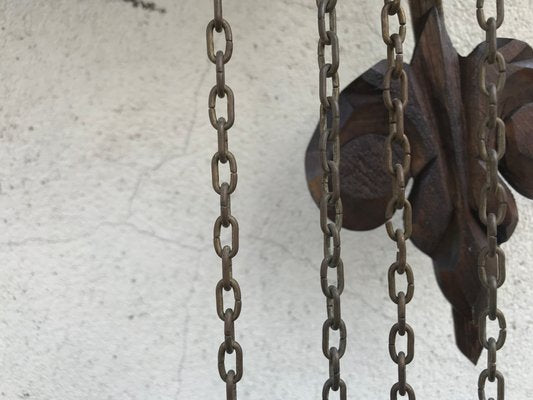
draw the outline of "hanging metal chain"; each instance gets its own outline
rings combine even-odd
[[[504,400],[504,378],[496,365],[497,351],[501,349],[506,339],[506,322],[503,312],[497,308],[497,290],[505,282],[505,254],[498,244],[497,237],[498,226],[503,222],[507,211],[506,192],[498,177],[498,163],[505,154],[505,123],[498,115],[498,95],[502,92],[506,78],[506,63],[504,57],[497,49],[497,29],[502,25],[504,18],[504,0],[496,0],[496,17],[485,18],[484,7],[484,0],[477,0],[477,18],[479,25],[486,33],[486,53],[480,64],[480,90],[487,100],[486,116],[478,131],[478,148],[479,156],[485,164],[486,180],[479,197],[479,218],[486,227],[487,246],[481,249],[478,260],[478,269],[479,279],[488,292],[488,306],[480,316],[479,325],[479,338],[483,347],[487,349],[487,368],[481,372],[478,382],[478,394],[479,400],[486,400],[485,388],[487,379],[491,382],[497,381],[497,400]],[[492,321],[498,320],[499,334],[497,339],[493,337],[487,338],[487,317]],[[487,69],[490,66],[496,67],[497,77],[495,82],[487,82]]]
[[[327,318],[323,325],[322,336],[322,348],[324,356],[329,360],[329,377],[323,385],[322,398],[327,400],[331,391],[340,391],[340,400],[346,400],[346,385],[340,376],[340,360],[344,355],[346,347],[346,327],[341,315],[341,301],[340,297],[344,288],[344,271],[341,256],[341,244],[340,235],[343,214],[340,193],[340,181],[339,174],[340,152],[339,129],[340,118],[339,107],[339,78],[338,74],[339,60],[339,47],[336,23],[336,6],[337,0],[316,0],[318,11],[318,30],[319,34],[318,47],[320,117],[319,128],[320,132],[319,143],[319,149],[323,173],[322,180],[322,193],[320,201],[320,225],[323,233],[324,243],[324,256],[320,269],[320,275],[321,287],[326,299]],[[337,346],[331,346],[329,342],[330,330],[339,331],[339,342]],[[330,270],[336,270],[336,283],[331,285],[327,277]],[[335,222],[328,222],[328,212],[331,208],[335,210]],[[330,62],[326,62],[326,48],[330,49]],[[328,80],[332,91],[328,94]]]
[[[216,83],[211,90],[208,97],[209,117],[212,126],[217,132],[218,151],[214,155],[211,162],[212,184],[215,191],[220,197],[220,216],[215,220],[213,237],[215,253],[222,259],[222,278],[216,286],[216,308],[218,316],[224,323],[224,340],[219,347],[218,356],[218,368],[221,379],[226,383],[226,399],[237,400],[236,384],[241,380],[243,373],[243,355],[241,346],[235,339],[234,321],[239,317],[241,310],[241,293],[239,284],[232,276],[232,259],[237,255],[239,244],[239,227],[237,221],[231,212],[231,194],[235,191],[237,184],[237,166],[235,157],[228,149],[228,137],[227,133],[234,123],[234,96],[232,90],[225,82],[225,65],[231,58],[233,49],[232,32],[229,23],[223,18],[222,7],[222,0],[214,0],[214,19],[208,23],[206,33],[208,58],[216,67]],[[216,103],[217,98],[227,98],[227,118],[221,116],[217,118]],[[220,50],[214,51],[214,31],[225,34],[225,51]],[[219,165],[229,163],[230,181],[220,183]],[[234,303],[233,308],[224,308],[223,291],[233,291]],[[236,364],[235,370],[226,371],[225,362],[226,355],[235,352]],[[221,245],[221,234],[222,228],[231,228],[231,245]]]
[[[408,395],[409,400],[415,400],[415,393],[412,387],[406,382],[406,366],[414,359],[414,332],[412,327],[406,323],[406,305],[412,300],[414,292],[414,276],[411,268],[407,261],[406,242],[412,234],[412,208],[405,192],[411,161],[410,143],[404,131],[404,112],[408,99],[408,79],[407,74],[403,68],[403,46],[406,36],[406,16],[400,0],[385,0],[381,15],[382,37],[387,47],[387,57],[388,65],[383,84],[383,96],[385,105],[389,112],[389,134],[385,143],[386,167],[392,178],[392,189],[393,195],[386,208],[386,229],[389,236],[396,243],[397,249],[396,261],[390,266],[388,273],[388,286],[390,299],[397,305],[398,315],[398,322],[392,326],[389,336],[389,352],[392,359],[398,366],[398,382],[393,385],[390,392],[390,400],[396,400],[399,394],[403,396]],[[404,337],[407,333],[407,355],[404,351],[396,352],[396,342],[398,335]],[[407,287],[406,292],[396,290],[396,275],[405,275],[407,279]],[[392,218],[398,209],[403,213],[403,227],[395,229],[392,222]],[[398,20],[400,30],[396,33],[390,34],[389,19],[395,16]],[[392,81],[399,81],[399,97],[393,97],[391,90]],[[401,160],[394,160],[393,155],[395,142],[401,149]]]

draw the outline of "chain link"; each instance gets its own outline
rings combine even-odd
[[[330,391],[340,391],[340,400],[346,400],[347,393],[346,384],[341,378],[340,361],[346,350],[346,327],[341,314],[341,295],[344,289],[344,270],[341,254],[341,231],[343,215],[339,174],[340,152],[339,127],[340,120],[339,99],[339,45],[337,33],[336,8],[337,0],[316,0],[318,12],[318,52],[320,113],[319,132],[319,148],[322,171],[322,192],[320,202],[320,226],[323,233],[324,245],[324,255],[320,270],[320,279],[322,291],[326,298],[327,318],[323,325],[322,340],[322,348],[324,356],[329,360],[329,378],[324,382],[322,396],[323,400],[329,399]],[[330,330],[339,331],[339,341],[337,346],[329,345]],[[334,269],[336,273],[336,283],[331,283],[328,278],[329,269]],[[335,213],[335,222],[329,222],[327,213],[333,209]],[[325,61],[327,48],[330,53],[330,62]],[[331,88],[328,94],[328,81]]]
[[[215,64],[216,78],[216,83],[211,90],[208,97],[208,112],[210,123],[217,132],[217,150],[212,159],[211,165],[212,185],[214,190],[220,197],[220,215],[215,222],[213,232],[213,242],[215,251],[222,261],[222,279],[217,283],[215,293],[217,315],[224,323],[224,340],[221,344],[218,351],[218,370],[221,378],[226,384],[226,400],[237,400],[237,392],[236,385],[241,379],[243,375],[243,354],[241,346],[235,339],[235,329],[234,322],[239,317],[242,307],[240,286],[233,277],[232,270],[232,259],[237,255],[239,247],[239,226],[237,220],[231,213],[231,194],[235,191],[237,184],[237,163],[235,158],[228,148],[228,130],[233,126],[235,118],[233,90],[225,84],[225,65],[232,58],[233,46],[232,32],[230,25],[223,17],[222,0],[214,0],[214,18],[208,23],[206,32],[207,54],[210,61]],[[216,105],[216,99],[225,97],[227,102],[227,117],[217,116]],[[224,34],[225,42],[225,49],[215,51],[214,37],[215,32]],[[229,164],[230,182],[220,182],[220,164]],[[221,233],[223,228],[231,228],[231,245],[223,245],[221,241]],[[234,303],[232,308],[224,308],[224,290],[233,292]],[[226,356],[235,353],[235,369],[226,370]]]
[[[486,19],[484,9],[484,0],[477,0],[476,8],[478,24],[486,34],[486,53],[480,64],[479,82],[481,94],[486,97],[486,118],[479,124],[478,137],[478,153],[480,158],[485,165],[485,172],[486,180],[480,192],[478,208],[480,221],[486,226],[486,235],[487,245],[481,249],[478,258],[478,273],[481,284],[488,292],[488,304],[486,309],[481,313],[479,321],[479,341],[487,351],[487,368],[481,372],[478,382],[478,400],[486,400],[485,388],[487,380],[492,383],[496,381],[497,400],[504,400],[505,388],[503,375],[497,368],[497,351],[501,349],[506,339],[506,321],[503,312],[497,308],[497,290],[504,283],[506,274],[505,261],[505,254],[499,246],[497,239],[497,230],[499,225],[503,223],[507,212],[507,197],[505,189],[499,181],[498,174],[498,163],[505,154],[505,123],[498,115],[498,96],[504,88],[506,77],[506,63],[504,58],[497,48],[497,29],[502,25],[504,18],[504,0],[496,0],[496,16]],[[498,323],[499,331],[497,338],[491,337],[487,338],[487,318]],[[497,75],[494,82],[487,82],[487,71],[489,67],[495,69]]]
[[[386,230],[390,238],[396,243],[397,251],[396,261],[390,266],[388,273],[388,281],[389,297],[397,306],[398,322],[392,326],[389,336],[389,349],[390,357],[398,365],[398,382],[393,385],[390,392],[390,400],[396,400],[398,396],[408,396],[409,400],[415,400],[415,393],[412,387],[407,383],[406,372],[406,366],[414,359],[415,341],[414,329],[406,322],[406,305],[412,300],[414,293],[414,275],[411,267],[407,262],[406,242],[412,234],[412,208],[405,192],[411,164],[411,150],[409,140],[404,131],[404,111],[408,101],[408,76],[403,67],[403,46],[406,36],[406,16],[400,0],[384,0],[381,16],[382,38],[387,47],[387,70],[384,77],[383,86],[383,101],[389,113],[388,123],[389,133],[385,142],[385,160],[386,168],[392,177],[392,197],[389,201],[385,211],[386,223]],[[398,335],[402,337],[407,334],[407,355],[404,351],[397,352],[396,345]],[[406,290],[398,292],[396,288],[396,279],[397,275],[405,275],[407,282]],[[396,211],[401,211],[403,227],[395,228],[392,221]],[[399,26],[398,32],[390,33],[390,20],[393,16],[397,18]],[[392,85],[395,81],[399,88],[398,97],[392,92]],[[400,151],[400,158],[395,157],[395,148]]]

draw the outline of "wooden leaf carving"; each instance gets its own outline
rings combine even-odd
[[[417,42],[411,63],[405,66],[409,79],[409,102],[405,111],[405,130],[411,144],[412,156],[411,176],[413,183],[409,198],[413,206],[413,228],[412,243],[432,258],[437,279],[444,294],[452,306],[457,345],[472,362],[477,362],[481,351],[478,335],[478,316],[486,306],[487,296],[478,279],[477,260],[479,250],[486,245],[485,227],[478,219],[479,194],[485,181],[485,168],[477,155],[477,131],[485,116],[485,97],[480,95],[478,79],[480,59],[485,55],[484,43],[466,57],[460,56],[454,48],[446,31],[440,6],[429,6],[428,0],[423,13],[414,13]],[[387,112],[383,104],[382,93],[386,62],[382,61],[367,71],[342,91],[340,98],[341,120],[341,192],[344,209],[344,228],[368,231],[385,223],[385,207],[391,196],[391,178],[385,168],[384,141],[388,133]],[[533,51],[527,44],[517,40],[499,39],[498,46],[508,64],[506,85],[499,104],[499,113],[506,123],[507,152],[499,167],[500,173],[513,188],[526,197],[533,198],[533,136],[529,133],[533,122]],[[315,202],[319,200],[321,173],[318,150],[318,131],[314,132],[306,154],[306,170],[309,187]],[[505,220],[498,230],[499,243],[509,239],[518,221],[516,203],[505,182],[501,180],[507,192],[508,212]],[[488,78],[493,82],[497,73],[489,68]]]

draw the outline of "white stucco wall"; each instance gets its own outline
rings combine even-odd
[[[216,353],[224,332],[215,312],[214,288],[221,271],[211,243],[212,225],[218,211],[218,199],[211,188],[209,163],[216,146],[216,137],[207,119],[207,94],[214,82],[214,69],[205,56],[205,26],[212,15],[210,0],[157,0],[167,13],[145,11],[121,0],[0,0],[0,398],[12,400],[23,398],[43,400],[82,399],[151,400],[224,398],[224,387],[217,374]],[[241,248],[233,270],[242,287],[245,307],[235,329],[245,352],[245,376],[239,386],[240,398],[249,400],[318,398],[328,369],[320,348],[325,303],[318,284],[321,242],[317,210],[309,197],[304,178],[303,155],[318,115],[315,0],[226,0],[225,15],[234,29],[235,52],[226,76],[236,95],[237,119],[229,140],[239,162],[239,186],[232,205],[241,227]],[[348,350],[341,363],[350,398],[386,398],[397,373],[387,352],[387,335],[396,312],[386,292],[386,271],[395,251],[382,228],[369,233],[345,232],[343,237],[347,287],[343,296],[343,312],[349,331]],[[476,381],[485,359],[475,368],[455,348],[449,307],[436,284],[429,259],[410,247],[418,288],[407,315],[417,334],[416,357],[407,373],[420,399],[476,399]],[[505,375],[508,399],[525,400],[533,396],[533,313],[533,203],[517,195],[521,219],[512,241],[504,246],[508,256],[508,280],[498,299],[508,321],[508,340],[497,360]],[[340,73],[343,86],[384,56],[379,30],[380,1],[338,1],[342,62]],[[446,1],[447,23],[459,51],[466,53],[483,37],[474,21],[474,1]],[[500,32],[533,43],[531,0],[507,1],[506,22]]]

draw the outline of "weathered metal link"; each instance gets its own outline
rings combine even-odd
[[[495,320],[497,317],[497,310],[498,312],[497,303],[497,288],[498,290],[496,278],[492,275],[488,278],[489,283],[488,294],[489,294],[488,305],[488,315],[491,320]]]
[[[234,307],[230,310],[232,310],[232,317],[234,321],[239,317],[241,310],[241,294],[240,287],[237,281],[232,278],[229,283],[230,289],[233,293],[234,299]],[[225,321],[224,301],[223,296],[224,282],[221,278],[216,287],[216,305],[217,313],[219,317],[222,321]]]
[[[239,246],[239,226],[236,218],[231,213],[231,195],[236,189],[238,176],[236,159],[229,150],[228,143],[228,131],[234,124],[235,115],[233,90],[226,84],[225,71],[225,65],[231,59],[233,50],[233,41],[231,27],[223,16],[222,0],[213,0],[213,6],[214,18],[207,24],[206,33],[207,55],[209,59],[215,66],[215,73],[216,83],[210,91],[208,98],[208,114],[210,123],[217,132],[217,151],[214,155],[211,162],[211,173],[213,190],[219,195],[220,205],[220,213],[215,222],[213,230],[213,243],[216,254],[221,257],[222,267],[222,277],[217,284],[215,289],[216,311],[218,316],[224,323],[224,340],[219,347],[218,356],[218,368],[221,379],[226,383],[226,400],[237,400],[237,384],[243,376],[243,354],[241,346],[235,339],[235,320],[239,317],[242,307],[240,286],[233,277],[232,260],[238,252]],[[227,106],[227,117],[217,117],[216,104],[218,98],[226,98]],[[225,36],[225,50],[215,50],[214,36],[214,31]],[[226,354],[235,354],[235,370],[226,371],[225,362]],[[229,164],[229,182],[220,180],[220,164]],[[234,301],[233,308],[224,308],[224,291],[232,292]],[[223,228],[231,229],[231,244],[221,244],[221,233]]]
[[[398,79],[403,68],[403,42],[401,36],[397,33],[393,33],[390,37],[392,44],[388,46],[387,51],[387,60],[389,65],[394,65],[394,69],[392,74],[392,78]]]
[[[341,234],[343,211],[339,168],[340,162],[340,141],[339,137],[340,121],[339,97],[340,91],[339,76],[338,71],[340,62],[339,51],[339,41],[337,35],[336,6],[337,0],[316,0],[317,10],[318,32],[319,36],[317,54],[319,73],[319,98],[320,102],[319,125],[319,138],[318,145],[322,170],[320,209],[320,225],[323,235],[323,247],[324,255],[320,269],[320,282],[322,291],[326,299],[326,310],[327,318],[323,325],[322,348],[324,356],[329,359],[329,377],[323,385],[323,400],[328,399],[330,391],[340,391],[341,400],[346,400],[346,385],[341,378],[340,365],[340,360],[344,354],[346,346],[346,327],[341,314],[341,295],[344,289],[344,268],[341,256]],[[338,347],[330,347],[329,342],[329,330],[339,331],[339,342]],[[336,282],[329,282],[328,277],[329,269],[335,269],[336,277]],[[334,211],[335,221],[330,223],[328,217],[330,211]],[[326,48],[330,55],[326,57]]]
[[[478,396],[479,400],[487,400],[485,393],[486,382],[489,376],[489,371],[486,369],[481,372],[478,382]],[[497,395],[496,400],[504,400],[505,387],[503,374],[496,370],[494,374],[497,381]]]
[[[330,266],[334,267],[338,265],[340,261],[341,253],[340,230],[332,223],[328,223],[328,234],[324,235],[324,258],[328,260]]]
[[[340,142],[338,136],[340,115],[337,101],[333,101],[330,96],[328,99],[328,105],[331,100],[331,107],[329,111],[331,126],[328,126],[328,117],[327,119],[328,111],[322,105],[320,108],[320,129],[324,131],[324,135],[319,138],[319,148],[321,164],[324,175],[324,177],[329,178],[328,174],[330,173],[330,160],[338,164],[340,157]],[[330,183],[327,179],[324,179],[325,183]],[[324,185],[324,189],[328,190],[327,186]],[[330,159],[332,155],[334,159]]]
[[[484,0],[477,0],[476,7],[477,8],[476,13],[477,18],[479,26],[484,30],[488,30],[488,25],[486,17],[485,19],[484,6]],[[496,29],[502,25],[504,18],[504,0],[496,0]]]
[[[496,192],[499,180],[498,177],[498,155],[496,149],[490,149],[488,159],[486,162],[487,164],[487,171],[486,182],[489,191]]]
[[[396,164],[400,164],[403,170],[404,177],[408,175],[410,169],[411,159],[411,150],[409,141],[406,135],[402,135],[401,139],[396,139],[396,134],[394,130],[386,139],[385,146],[385,153],[387,168],[390,174],[394,177],[396,174]],[[393,158],[393,142],[399,142],[402,147],[403,153],[401,163],[394,163]]]
[[[330,267],[330,259],[324,258],[321,264],[320,271],[321,286],[323,294],[330,300],[333,296],[331,289],[331,284],[328,280],[328,272],[330,268],[336,270],[336,283],[335,287],[340,297],[344,289],[344,268],[342,260],[339,260],[339,263],[334,267]]]
[[[321,198],[319,205],[320,207],[320,224],[323,234],[329,236],[331,235],[329,227],[328,212],[328,207],[332,206],[330,200],[332,193],[325,193]],[[342,204],[342,200],[339,198],[333,205],[335,212],[335,225],[339,232],[342,226],[343,209]]]
[[[405,231],[402,230],[405,240],[409,239],[412,233],[412,207],[409,201],[406,198],[401,208],[403,211],[403,215],[402,217]],[[386,223],[386,229],[389,236],[392,240],[397,241],[397,229],[394,229],[393,222],[390,220],[393,216],[396,209],[395,206],[395,199],[391,199],[387,207],[385,216],[387,220]]]
[[[319,95],[322,106],[327,110],[333,107],[330,103],[330,99],[338,99],[339,91],[339,79],[338,72],[330,75],[331,64],[328,63],[323,65],[320,69],[319,78]],[[327,91],[327,79],[331,77],[332,87],[332,92],[331,96],[328,96]]]
[[[328,41],[326,42],[319,38],[318,45],[318,63],[320,70],[326,64],[325,59],[325,50],[326,46],[331,46],[331,62],[327,71],[326,76],[331,77],[338,71],[339,63],[339,47],[337,35],[334,31],[327,31]]]
[[[330,357],[330,348],[333,347],[329,345],[329,335],[330,329],[335,330],[339,330],[339,345],[335,347],[338,351],[338,355],[341,359],[345,352],[346,348],[346,328],[345,324],[343,320],[341,320],[338,329],[333,329],[334,322],[333,319],[327,319],[323,325],[322,344],[322,348],[324,356],[329,359]]]
[[[389,25],[390,27],[389,18],[390,16],[397,15],[399,26],[399,30],[398,34],[400,38],[402,43],[405,41],[406,35],[406,15],[401,5],[401,1],[386,1],[384,6],[382,9],[381,18],[382,38],[384,42],[387,46],[391,46],[395,44],[391,36]]]
[[[223,27],[222,25],[223,21],[223,19],[222,0],[214,0],[214,12],[215,30],[220,33],[222,31]]]
[[[397,98],[392,100],[392,108],[389,114],[389,134],[391,138],[391,145],[392,141],[403,142],[405,134],[404,125],[404,111],[403,104],[401,100]]]
[[[220,195],[222,190],[220,182],[219,161],[222,162],[221,158],[221,154],[217,152],[213,156],[211,164],[212,182],[213,189]],[[238,176],[237,171],[237,165],[236,160],[234,156],[231,152],[227,151],[225,155],[226,158],[229,163],[230,175],[230,179],[228,191],[228,194],[232,194],[236,189]]]
[[[496,315],[499,327],[499,332],[498,337],[496,340],[496,350],[500,350],[505,343],[507,331],[506,330],[506,321],[503,313],[498,309],[496,311]],[[481,314],[479,321],[479,339],[484,348],[489,349],[489,343],[487,339],[486,324],[487,317],[489,317],[489,311],[487,310]]]
[[[487,22],[486,38],[487,50],[487,60],[490,65],[496,62],[497,44],[496,25],[496,21],[494,17],[490,17]]]
[[[216,54],[216,80],[217,96],[222,99],[225,95],[225,68],[223,58],[224,55],[222,51],[218,50]]]
[[[487,87],[489,93],[488,98],[489,102],[488,109],[489,111],[486,124],[487,128],[492,129],[496,126],[498,118],[498,96],[497,87],[495,83],[490,83]]]
[[[406,392],[406,361],[405,354],[402,350],[398,354],[398,388],[398,392],[399,392],[401,396],[405,396]]]
[[[486,162],[489,158],[490,151],[487,147],[488,138],[487,131],[496,129],[496,149],[492,149],[497,152],[497,159],[500,160],[504,155],[506,150],[505,127],[505,123],[501,118],[497,117],[492,121],[490,117],[487,117],[482,125],[481,123],[478,133],[478,143],[479,155],[482,160]],[[489,125],[492,123],[494,127],[490,129]],[[491,109],[489,108],[488,112],[490,113]]]
[[[400,391],[401,386],[400,385],[400,381],[392,386],[390,394],[390,399],[393,400],[397,400],[398,398],[398,394]],[[405,390],[408,396],[408,400],[416,400],[416,398],[415,393],[413,389],[409,384],[405,384]]]
[[[486,269],[487,260],[491,258],[490,255],[490,251],[488,247],[485,247],[481,249],[478,259],[478,275],[481,282],[483,286],[487,289],[491,288],[488,281],[488,275]],[[505,281],[506,277],[505,254],[501,248],[497,246],[495,253],[496,274],[495,276],[497,284],[497,288],[501,287]]]
[[[336,162],[332,160],[328,160],[328,165],[329,171],[327,179],[328,179],[328,185],[331,185],[331,190],[330,195],[328,199],[328,205],[335,205],[340,198],[341,191],[340,187],[340,183],[339,170]]]
[[[506,79],[506,60],[497,48],[497,28],[502,25],[504,17],[504,0],[496,0],[496,16],[486,19],[484,11],[484,0],[477,0],[476,11],[477,19],[480,26],[486,33],[485,40],[485,57],[480,61],[479,72],[480,93],[487,97],[485,119],[479,124],[478,137],[478,156],[485,164],[485,182],[481,189],[479,197],[478,212],[480,221],[486,226],[486,246],[481,248],[478,258],[478,276],[483,287],[487,290],[488,298],[487,306],[480,316],[478,321],[480,343],[487,351],[487,368],[481,372],[478,382],[478,400],[486,400],[485,387],[487,379],[491,382],[497,381],[497,400],[504,400],[504,377],[497,369],[497,351],[503,347],[507,334],[505,317],[502,311],[498,309],[498,289],[504,282],[506,277],[505,254],[498,244],[498,226],[503,223],[507,212],[507,193],[503,185],[499,182],[498,167],[498,162],[504,157],[506,149],[505,124],[498,114],[498,96],[503,90]],[[497,338],[491,337],[487,338],[487,319],[498,321],[499,331]],[[487,68],[491,65],[495,66],[497,71],[496,82],[487,82]]]
[[[489,213],[487,220],[487,224],[486,228],[488,244],[488,257],[495,257],[498,250],[497,233],[497,221],[495,213]]]
[[[496,87],[498,94],[502,91],[506,81],[506,64],[504,56],[497,50],[495,54],[495,59],[498,73],[497,78]],[[488,84],[486,80],[487,70],[487,66],[492,65],[489,61],[489,54],[486,54],[484,59],[480,67],[480,73],[479,77],[480,85],[482,92],[487,96],[489,96],[489,88]]]
[[[229,130],[233,125],[235,117],[234,104],[234,96],[233,92],[229,86],[225,85],[224,88],[224,96],[220,97],[227,97],[227,120],[225,117],[224,129]],[[211,124],[215,129],[218,129],[219,119],[217,116],[216,111],[217,85],[214,85],[209,95],[208,103],[209,111],[209,116]]]
[[[224,126],[226,121],[221,117],[217,122],[217,132],[218,154],[220,162],[224,164],[228,161],[228,137],[227,132]]]
[[[490,189],[490,183],[485,183],[481,191],[480,195],[479,214],[479,219],[484,223],[482,224],[487,224],[488,202],[488,198],[489,194],[495,193],[495,199],[497,203],[497,210],[495,211],[497,224],[500,225],[504,220],[506,215],[507,209],[507,195],[506,191],[504,187],[501,183],[498,183],[495,191]]]
[[[388,279],[389,297],[395,304],[399,304],[399,293],[396,292],[396,283],[395,278],[397,273],[401,275],[399,271],[399,264],[396,262],[390,266],[388,273]],[[412,270],[408,263],[405,266],[405,272],[407,283],[407,288],[406,292],[402,291],[401,293],[405,293],[405,303],[408,304],[412,300],[414,293],[414,275]]]
[[[391,84],[394,76],[395,68],[395,64],[390,65],[385,75],[383,85],[384,85],[383,96],[385,105],[389,111],[393,111],[394,107],[392,99],[391,88]],[[408,101],[408,80],[407,73],[402,69],[398,76],[395,80],[399,80],[400,86],[400,99],[404,107],[404,109]]]
[[[243,356],[242,349],[239,343],[233,341],[231,345],[235,353],[236,365],[236,370],[234,373],[233,382],[237,383],[242,378],[243,372]],[[226,350],[226,345],[224,341],[219,347],[218,356],[218,368],[220,376],[223,381],[226,381],[228,376],[233,370],[226,371],[225,364],[225,358],[226,354],[230,354]]]
[[[381,13],[382,38],[387,47],[387,62],[388,66],[383,81],[383,101],[388,113],[389,133],[385,142],[385,166],[391,176],[392,196],[389,200],[385,211],[386,227],[387,234],[397,245],[396,261],[388,269],[388,283],[389,297],[397,306],[397,322],[392,326],[389,336],[389,352],[392,359],[398,366],[398,382],[391,387],[390,396],[391,400],[396,400],[398,396],[408,396],[409,400],[415,400],[415,392],[406,380],[406,366],[414,359],[414,332],[412,328],[406,321],[406,306],[412,299],[414,295],[414,274],[407,260],[407,249],[406,242],[411,236],[413,227],[412,220],[412,206],[406,195],[406,186],[411,166],[411,149],[409,140],[405,131],[404,114],[408,100],[409,84],[403,61],[403,44],[406,38],[406,17],[401,0],[385,0]],[[396,347],[397,335],[403,336],[407,335],[407,355],[404,351],[397,352]],[[407,282],[407,289],[396,292],[396,275],[405,275]],[[397,33],[390,34],[390,17],[398,17],[399,29]],[[402,214],[402,227],[395,228],[392,219],[398,209]],[[399,88],[397,97],[393,94],[392,87],[393,81],[397,81]],[[401,150],[400,157],[396,160],[395,143]]]
[[[234,333],[234,323],[233,310],[227,308],[224,315],[225,316],[224,323],[225,349],[226,353],[231,354],[234,350],[233,344],[235,340]]]
[[[339,83],[337,80],[336,85],[336,89],[333,91],[332,95],[327,98],[330,108],[324,115],[326,118],[329,111],[330,115],[331,124],[327,130],[327,141],[331,144],[332,150],[332,158],[335,163],[340,164],[340,142],[339,138],[340,124],[339,92]]]
[[[407,266],[407,250],[406,245],[405,236],[404,232],[399,228],[396,232],[396,239],[395,239],[397,247],[397,258],[396,256],[397,271],[400,275],[404,273]]]
[[[399,12],[399,8],[401,5],[401,0],[384,0],[384,4],[390,3],[389,15],[394,15]]]
[[[329,370],[330,378],[332,381],[332,390],[337,391],[340,386],[340,359],[338,349],[333,346],[330,350],[330,355],[329,359],[330,363]]]
[[[496,378],[497,348],[496,344],[496,340],[492,337],[488,341],[487,363],[488,377],[489,381],[493,383]]]
[[[321,7],[325,7],[324,10],[325,13],[331,13],[335,11],[336,3],[337,5],[337,0],[316,0],[316,4],[319,9],[319,11]]]
[[[397,296],[398,301],[397,304],[398,312],[397,310],[398,318],[398,332],[402,337],[405,333],[406,329],[406,296],[404,292],[400,291]]]
[[[318,0],[316,1],[318,12],[318,25],[319,39],[325,43],[330,45],[329,41],[328,43],[329,38],[327,34],[328,31],[337,32],[336,19],[336,12],[335,8],[337,0]],[[329,14],[329,30],[326,26],[326,14]]]
[[[227,373],[226,380],[226,399],[229,400],[236,400],[237,398],[236,388],[235,377],[235,371],[231,370]]]
[[[389,338],[389,353],[393,361],[398,364],[399,362],[399,355],[396,350],[396,339],[399,332],[399,324],[397,323],[392,326],[390,331]],[[414,345],[415,341],[414,332],[412,328],[408,323],[405,327],[405,331],[407,334],[407,355],[405,355],[405,363],[408,364],[413,360],[414,356]]]
[[[220,201],[220,212],[222,221],[222,226],[226,228],[230,226],[231,208],[231,198],[229,192],[229,185],[227,182],[223,182],[221,186]]]
[[[222,254],[222,285],[224,290],[228,291],[231,289],[232,269],[231,247],[227,245],[223,247]]]
[[[233,44],[232,33],[231,28],[229,24],[226,20],[222,19],[219,23],[224,31],[225,41],[225,48],[223,56],[223,62],[227,63],[231,58],[233,50]],[[214,19],[209,22],[206,30],[207,54],[209,59],[212,63],[216,64],[216,55],[214,47],[214,32],[216,29],[217,21]]]
[[[229,257],[232,258],[238,253],[239,245],[239,228],[237,220],[232,216],[228,216],[229,227],[231,227],[231,248],[230,252]],[[221,243],[221,232],[223,225],[223,217],[219,216],[215,222],[214,226],[214,230],[213,239],[215,251],[219,257],[222,257],[222,251],[223,247]]]
[[[328,288],[331,294],[331,298],[327,297],[327,303],[328,319],[332,319],[333,323],[332,328],[334,330],[338,330],[340,326],[341,320],[342,322],[341,315],[341,308],[340,295],[336,287],[332,285]]]
[[[329,378],[325,383],[323,387],[322,396],[322,400],[329,400],[329,394],[331,390],[335,391],[333,388],[333,383],[334,385],[333,379]],[[341,379],[339,379],[340,396],[340,400],[346,400],[347,396],[347,391],[345,382]]]

